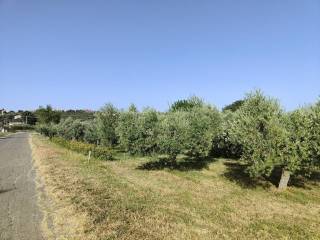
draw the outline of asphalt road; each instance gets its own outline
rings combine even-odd
[[[41,212],[37,204],[36,186],[35,179],[35,169],[33,168],[32,161],[31,150],[28,141],[28,133],[17,133],[7,138],[0,138],[0,240],[42,240],[40,228],[41,216]]]

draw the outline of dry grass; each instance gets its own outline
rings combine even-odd
[[[47,231],[56,236],[67,239],[320,239],[320,187],[318,183],[312,182],[300,187],[291,187],[285,192],[279,192],[272,186],[259,185],[251,186],[244,177],[240,174],[235,161],[221,159],[209,162],[201,167],[179,166],[172,169],[161,166],[152,170],[145,170],[146,163],[152,160],[148,158],[138,158],[106,162],[94,160],[88,165],[85,157],[61,148],[36,135],[32,139],[33,152],[43,180],[45,182],[47,198],[53,199],[48,214],[54,227],[47,227]]]

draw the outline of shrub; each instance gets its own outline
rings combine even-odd
[[[73,140],[67,140],[61,137],[52,137],[51,141],[61,146],[73,151],[87,155],[90,151],[92,152],[92,156],[96,157],[95,158],[107,160],[112,160],[113,158],[113,153],[111,149],[105,147],[99,146],[95,146],[97,145],[77,141]]]
[[[113,160],[113,153],[111,149],[104,147],[100,146],[96,146],[93,150],[93,156],[96,158],[104,160]]]
[[[31,130],[35,129],[34,128],[34,126],[26,124],[22,124],[20,125],[16,125],[10,126],[8,130],[10,131],[14,131],[12,132],[16,131]]]
[[[55,124],[49,123],[51,124],[37,124],[35,130],[36,128],[36,131],[43,135],[44,135],[51,138],[57,135],[57,126]]]

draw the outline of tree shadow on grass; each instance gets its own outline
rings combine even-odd
[[[10,188],[6,189],[0,189],[0,194],[1,194],[13,191],[15,188]]]
[[[211,163],[217,160],[216,159],[211,157],[205,158],[190,158],[186,157],[178,160],[176,161],[172,161],[165,157],[158,157],[158,159],[153,161],[147,162],[137,167],[137,169],[142,170],[158,170],[169,169],[173,170],[186,171],[207,169],[210,163]]]
[[[269,188],[272,186],[278,187],[282,172],[282,168],[275,168],[272,172],[270,176],[261,177],[256,179],[250,178],[249,174],[245,172],[247,165],[242,163],[238,161],[227,161],[223,163],[226,167],[226,171],[223,175],[230,181],[235,183],[244,188],[252,188],[261,187],[265,189]],[[291,176],[289,181],[288,186],[291,186],[299,188],[310,189],[306,183],[310,184],[310,179],[315,185],[316,179],[320,180],[320,173],[314,174],[308,179],[301,176]]]
[[[267,182],[260,180],[262,179],[254,179],[250,178],[249,174],[245,172],[245,168],[248,166],[237,161],[227,161],[223,163],[226,167],[226,170],[223,175],[226,178],[230,181],[235,183],[243,188],[255,188],[259,186],[263,187],[264,188],[269,188],[272,184]]]

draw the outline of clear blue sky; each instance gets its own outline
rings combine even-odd
[[[125,107],[132,103],[136,103],[138,107],[151,106],[164,111],[170,102],[193,95],[199,96],[219,107],[243,97],[246,92],[260,87],[265,93],[279,98],[286,109],[290,110],[298,106],[315,101],[320,94],[320,0],[141,0],[90,0],[85,1],[73,0],[0,0],[0,106],[9,109],[34,109],[41,105],[51,104],[55,107],[65,109],[74,108],[97,109],[107,102],[111,102],[120,107]]]

